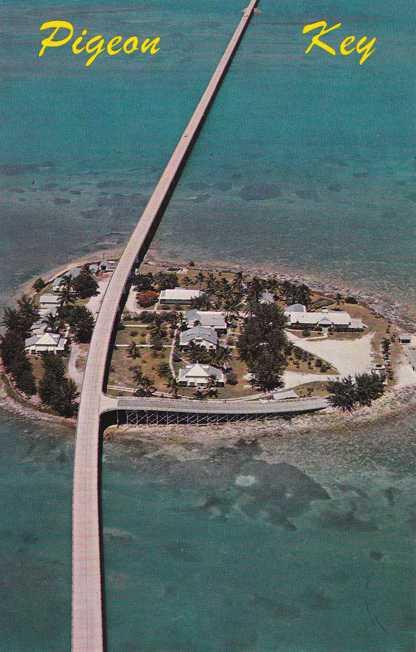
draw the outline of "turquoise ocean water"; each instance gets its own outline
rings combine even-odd
[[[415,516],[412,418],[342,437],[311,434],[307,438],[279,439],[268,445],[267,465],[260,449],[220,451],[207,461],[177,462],[166,453],[154,459],[139,447],[106,446],[104,470],[105,555],[109,648],[116,651],[149,650],[409,651],[414,649],[415,612],[413,598],[415,574],[413,543]],[[170,205],[156,241],[161,250],[187,257],[267,263],[337,279],[398,299],[410,312],[415,308],[415,157],[414,8],[412,2],[274,2],[264,0],[220,93]],[[0,118],[0,293],[5,301],[20,282],[71,257],[125,240],[166,162],[239,17],[242,3],[235,0],[63,3],[0,1],[0,39],[2,54]],[[70,506],[72,446],[59,432],[2,414],[0,419],[2,503],[0,552],[2,560],[0,650],[69,650],[70,604]],[[101,58],[88,70],[81,59],[61,50],[36,58],[41,21],[62,18],[94,33],[162,35],[162,50],[154,59]],[[342,34],[375,35],[380,40],[375,55],[360,67],[356,56],[331,58],[318,51],[306,58],[302,25],[322,18],[343,23]]]

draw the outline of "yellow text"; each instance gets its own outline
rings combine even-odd
[[[135,36],[130,36],[126,38],[121,35],[114,36],[108,40],[101,34],[89,36],[87,29],[82,29],[78,35],[74,38],[75,31],[72,23],[62,20],[45,21],[40,27],[40,31],[50,30],[48,35],[41,42],[41,47],[39,51],[39,57],[43,57],[47,49],[66,46],[70,47],[72,54],[77,55],[83,54],[87,55],[85,66],[88,67],[92,65],[97,58],[104,53],[111,57],[121,53],[128,55],[136,53],[155,55],[160,51],[160,37],[145,38],[140,41],[139,37]]]
[[[328,28],[328,24],[324,19],[316,22],[304,25],[302,33],[307,34],[311,32],[318,32],[313,35],[309,44],[305,51],[306,55],[310,53],[314,47],[320,48],[328,54],[336,57],[337,51],[334,47],[327,43],[324,39],[329,33],[342,27],[342,23],[337,23]],[[355,52],[360,55],[359,64],[362,65],[374,53],[375,49],[376,37],[370,38],[366,35],[362,36],[357,42],[355,35],[351,35],[344,38],[339,46],[339,53],[343,56],[349,56]]]

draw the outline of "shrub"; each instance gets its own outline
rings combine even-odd
[[[226,376],[226,380],[227,384],[234,386],[238,384],[238,379],[236,374],[232,371],[230,371]]]
[[[40,277],[34,282],[33,287],[37,293],[38,292],[41,291],[46,285],[45,281]]]
[[[156,304],[158,300],[158,293],[151,290],[146,291],[138,292],[136,296],[138,304],[142,307],[148,307],[152,306]]]

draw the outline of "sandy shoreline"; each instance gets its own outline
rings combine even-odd
[[[370,408],[362,408],[351,414],[345,414],[333,411],[318,415],[311,415],[284,420],[275,420],[268,422],[250,422],[209,427],[209,441],[217,444],[225,440],[231,443],[240,439],[259,438],[282,432],[299,434],[313,431],[343,431],[365,427],[378,421],[398,417],[407,412],[416,410],[416,387],[399,387],[390,390]],[[238,263],[213,261],[195,264],[196,268],[205,271],[240,271],[251,274],[266,275],[273,274],[282,280],[301,281],[307,282],[314,291],[331,294],[338,292],[353,294],[357,299],[393,323],[409,328],[406,318],[400,314],[400,304],[393,306],[366,292],[319,282],[299,273],[294,274],[269,266],[257,266],[251,267]],[[207,427],[176,426],[148,426],[141,431],[124,428],[110,428],[106,434],[106,439],[123,442],[149,438],[166,443],[173,438],[178,437],[195,442],[206,442]],[[61,426],[73,434],[77,421],[44,413],[28,402],[13,397],[3,381],[0,381],[0,407],[19,416]],[[102,258],[116,258],[121,254],[123,247],[95,251],[59,266],[43,274],[42,278],[49,281],[69,268]],[[163,267],[188,267],[190,262],[177,258],[167,259],[153,246],[145,260],[145,264]],[[13,298],[32,291],[33,282],[40,276],[36,275],[20,286],[14,294]]]

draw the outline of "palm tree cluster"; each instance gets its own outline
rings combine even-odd
[[[140,367],[135,367],[133,370],[133,379],[136,386],[135,395],[142,397],[151,396],[155,391],[155,389],[153,381],[145,375]]]
[[[280,290],[285,301],[289,304],[293,304],[297,303],[305,305],[307,307],[309,307],[311,302],[311,293],[310,289],[307,285],[303,284],[298,284],[285,280],[280,286]]]
[[[43,354],[43,361],[44,373],[39,385],[39,394],[43,403],[54,410],[58,414],[65,417],[73,417],[77,410],[77,401],[79,394],[75,382],[65,376],[65,370],[63,362],[61,358],[53,354]]]
[[[210,365],[227,369],[229,368],[229,363],[232,358],[232,353],[230,349],[220,346],[214,349],[207,349],[204,347],[193,342],[191,342],[187,350],[187,354],[191,363],[209,364]]]
[[[332,406],[339,408],[344,411],[350,412],[359,406],[370,406],[374,400],[382,396],[385,390],[385,377],[375,372],[356,375],[354,379],[350,376],[348,376],[339,381],[335,381],[328,383],[327,388],[329,395],[329,400]]]
[[[37,389],[32,367],[25,351],[25,340],[30,334],[30,330],[33,325],[39,318],[39,313],[35,305],[31,299],[24,295],[17,303],[17,308],[6,307],[3,315],[2,324],[5,328],[5,332],[0,338],[0,351],[4,366],[6,370],[12,377],[18,389],[29,396],[36,394]]]

